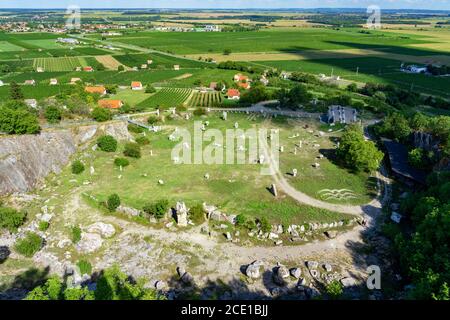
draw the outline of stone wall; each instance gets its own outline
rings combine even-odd
[[[53,131],[45,131],[37,135],[26,135],[0,136],[0,195],[29,191],[35,187],[39,182],[51,173],[60,173],[62,169],[68,164],[72,155],[80,148],[86,147],[93,138],[101,134],[108,134],[113,136],[120,140],[131,140],[132,138],[128,131],[126,122],[113,122],[106,124],[100,124]]]

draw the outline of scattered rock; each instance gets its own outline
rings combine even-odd
[[[95,233],[85,233],[83,232],[81,236],[81,240],[78,242],[76,247],[79,252],[86,253],[90,253],[94,252],[99,249],[102,245],[103,244],[103,240],[101,236],[99,234]]]
[[[255,261],[247,267],[245,272],[247,276],[248,277],[252,279],[256,279],[260,277],[260,267],[264,264],[260,261]]]
[[[326,231],[325,234],[329,239],[333,239],[336,238],[336,237],[338,233],[337,231],[333,230],[328,230],[330,231]]]
[[[156,282],[155,285],[155,289],[161,291],[159,290],[163,290],[166,286],[166,283],[163,281],[160,280]]]
[[[306,265],[308,268],[308,269],[312,270],[310,269],[317,269],[318,265],[319,265],[318,262],[314,261],[308,261],[307,260]]]
[[[294,278],[299,279],[301,275],[301,269],[299,268],[292,268],[290,271],[290,273]]]
[[[103,237],[108,238],[112,237],[115,233],[115,229],[113,225],[100,222],[96,222],[88,227],[87,230],[90,233],[97,233],[101,235]]]
[[[332,267],[331,264],[327,263],[326,262],[323,266],[323,267],[327,272],[331,272],[332,271]]]
[[[341,284],[345,287],[351,287],[356,285],[356,283],[355,279],[350,277],[345,277],[347,278],[344,278],[340,280]]]
[[[284,285],[286,284],[285,279],[287,279],[290,275],[289,271],[285,266],[281,265],[282,266],[277,267],[275,271],[273,279],[276,284],[280,285]]]

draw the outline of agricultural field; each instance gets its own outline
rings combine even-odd
[[[149,108],[154,108],[159,107],[166,108],[179,106],[185,103],[192,93],[192,89],[182,88],[163,88],[157,92],[157,93],[140,103],[139,106]]]
[[[153,69],[173,69],[173,65],[178,65],[182,68],[200,68],[211,67],[211,64],[203,62],[190,59],[185,59],[157,53],[153,53],[149,54],[135,54],[117,55],[113,57],[123,64],[129,67],[136,67],[140,68],[142,64],[147,64],[148,59],[153,61],[153,63],[147,67]]]
[[[110,98],[113,99],[122,100],[124,103],[134,107],[138,105],[142,102],[147,99],[152,95],[144,92],[146,90],[134,91],[130,89],[118,89],[117,94],[111,95]]]
[[[216,92],[209,92],[205,93],[199,92],[194,93],[188,103],[189,107],[201,107],[205,108],[212,107],[219,107],[224,99],[223,95],[219,92],[215,91]]]
[[[33,65],[35,69],[42,68],[46,71],[51,72],[70,71],[74,71],[78,67],[84,67],[88,65],[85,59],[81,57],[66,57],[62,58],[38,58],[34,59],[34,63]]]

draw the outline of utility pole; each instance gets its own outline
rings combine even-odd
[[[357,75],[359,75],[359,67],[357,67],[356,74]]]

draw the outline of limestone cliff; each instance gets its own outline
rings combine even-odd
[[[50,131],[45,131],[38,135],[4,136],[0,136],[0,195],[8,194],[18,192],[25,192],[34,188],[38,182],[45,178],[50,173],[59,173],[69,162],[72,155],[80,148],[86,147],[93,138],[101,134],[106,134],[114,136],[119,140],[129,140],[133,138],[128,132],[126,122],[113,122],[111,123],[77,127],[75,128]]]

